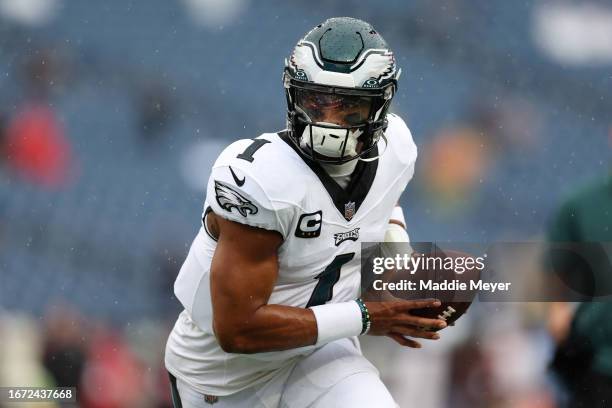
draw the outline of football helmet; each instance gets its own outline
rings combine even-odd
[[[283,80],[287,102],[287,126],[292,141],[310,158],[321,163],[342,164],[364,157],[376,147],[387,126],[386,114],[397,87],[397,81],[401,72],[396,66],[394,55],[381,35],[368,22],[348,17],[329,19],[313,28],[296,45],[289,59],[285,61]]]

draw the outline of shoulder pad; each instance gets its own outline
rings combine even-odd
[[[266,133],[254,139],[244,139],[234,142],[223,151],[213,166],[213,170],[222,167],[231,167],[239,181],[244,177],[251,180],[260,187],[271,202],[297,203],[301,202],[306,192],[305,185],[305,176],[310,169],[293,150],[276,133]]]
[[[388,126],[385,132],[389,145],[388,148],[392,151],[394,156],[398,158],[401,162],[407,165],[413,165],[417,159],[418,151],[413,139],[411,132],[402,118],[395,114],[387,114]]]

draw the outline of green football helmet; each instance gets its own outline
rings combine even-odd
[[[285,61],[283,80],[287,99],[287,126],[292,140],[309,158],[323,163],[342,164],[363,157],[375,148],[387,125],[386,114],[397,87],[397,83],[401,70],[397,69],[394,56],[384,39],[369,23],[348,16],[329,19],[313,28],[296,45],[289,59]]]

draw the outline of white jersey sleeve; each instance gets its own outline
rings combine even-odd
[[[213,167],[207,188],[207,204],[217,215],[232,221],[251,226],[279,232],[286,239],[294,214],[294,207],[290,204],[274,198],[278,195],[276,191],[273,175],[265,173],[270,171],[270,166],[260,162],[264,160],[264,156],[257,160],[247,161],[243,153],[258,140],[267,140],[263,138],[240,140],[231,145],[221,154]],[[258,143],[265,149],[265,143]]]

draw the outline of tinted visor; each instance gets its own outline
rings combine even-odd
[[[298,89],[296,91],[296,104],[306,115],[311,122],[323,122],[335,124],[341,127],[350,127],[364,125],[369,118],[373,102],[373,97],[369,96],[361,96],[322,92],[306,89]]]

